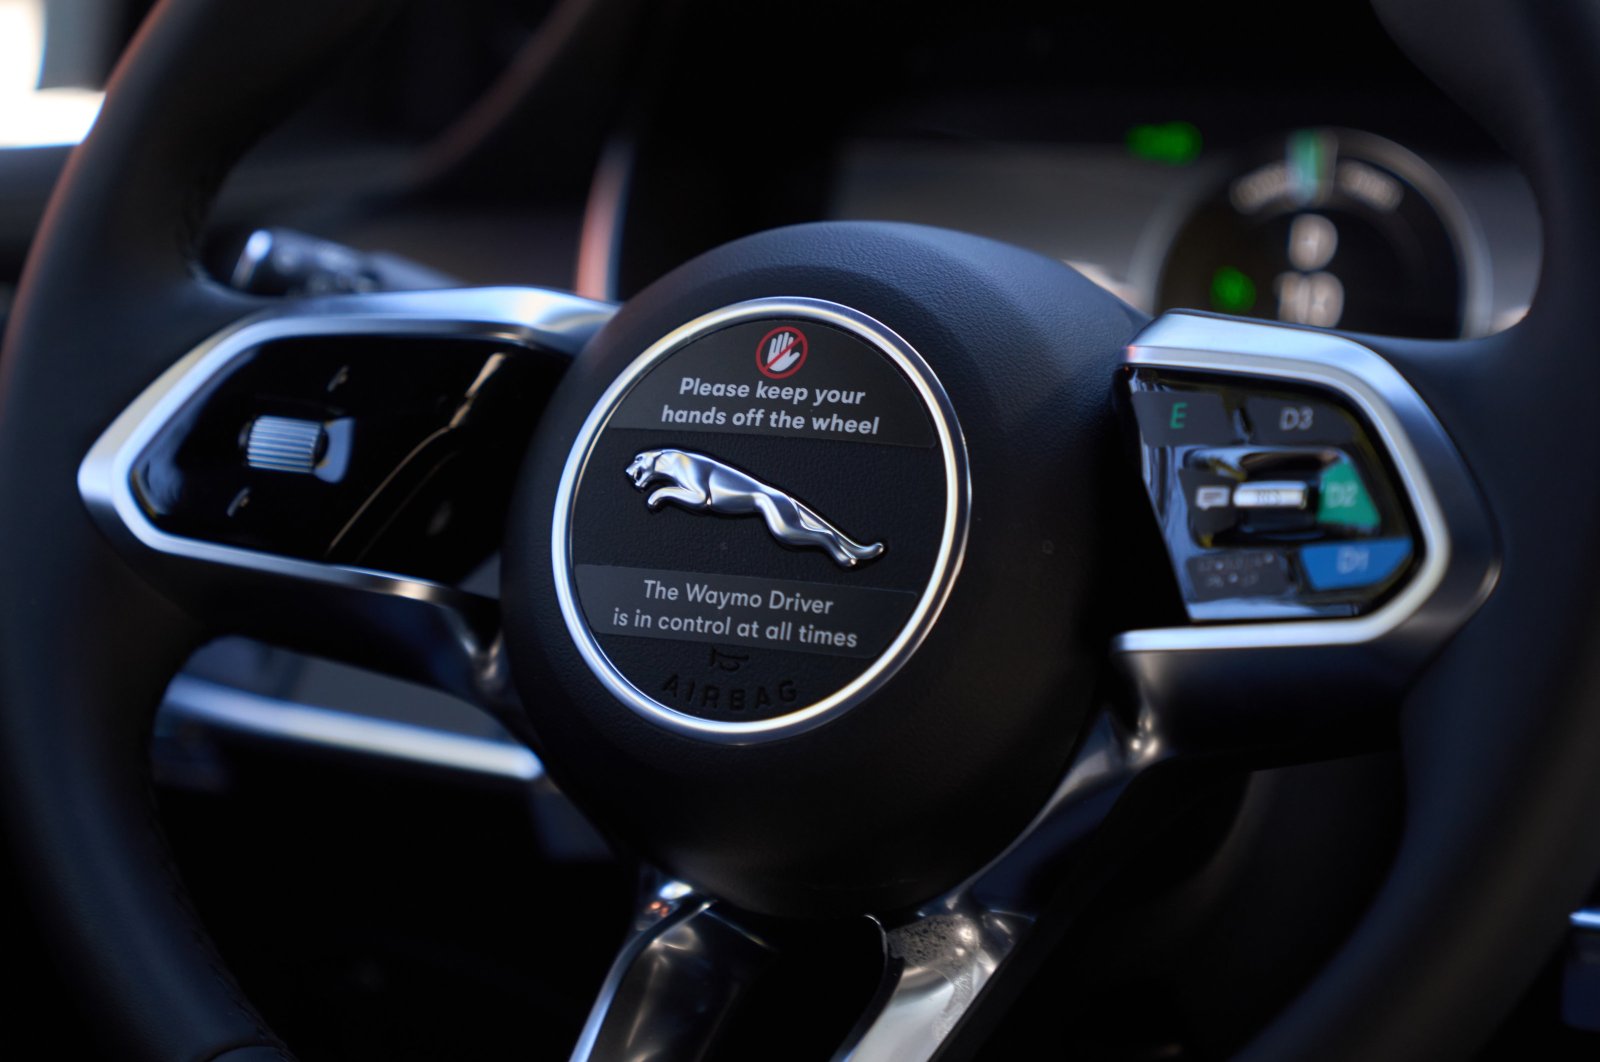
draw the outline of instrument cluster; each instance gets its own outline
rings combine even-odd
[[[1328,128],[1297,129],[1240,155],[1177,229],[1162,262],[1156,297],[1157,308],[1200,308],[1297,324],[1426,338],[1448,338],[1485,330],[1487,264],[1481,237],[1469,212],[1447,182],[1419,156],[1390,140],[1368,133]]]

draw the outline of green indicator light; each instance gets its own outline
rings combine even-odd
[[[1366,530],[1376,529],[1380,523],[1380,516],[1359,474],[1353,465],[1345,460],[1324,469],[1320,480],[1317,522]]]
[[[1182,120],[1163,123],[1133,125],[1127,132],[1126,141],[1129,152],[1136,157],[1173,166],[1187,165],[1200,155],[1201,143],[1200,131],[1191,123]]]
[[[1210,293],[1213,308],[1226,313],[1246,313],[1254,307],[1256,299],[1256,288],[1254,282],[1245,274],[1232,266],[1224,266],[1217,269],[1212,278]]]
[[[1329,175],[1328,167],[1337,149],[1333,136],[1324,130],[1309,129],[1296,131],[1290,135],[1287,147],[1287,159],[1290,171],[1290,181],[1294,197],[1301,203],[1319,202]]]
[[[1186,427],[1188,402],[1180,401],[1172,404],[1169,421],[1169,429],[1180,430]]]

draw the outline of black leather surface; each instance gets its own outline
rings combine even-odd
[[[1403,707],[1408,820],[1388,882],[1353,938],[1307,992],[1255,1043],[1250,1058],[1463,1058],[1495,1027],[1563,937],[1566,914],[1583,902],[1600,870],[1600,604],[1600,436],[1593,419],[1600,388],[1600,304],[1595,288],[1600,209],[1593,176],[1600,171],[1600,5],[1552,0],[1382,0],[1377,10],[1408,53],[1509,148],[1528,175],[1543,212],[1544,260],[1534,309],[1522,325],[1494,337],[1460,344],[1369,340],[1407,375],[1453,435],[1492,509],[1503,552],[1502,576],[1491,598],[1441,655]]]
[[[213,1062],[282,1062],[285,1056],[282,1050],[276,1047],[259,1045],[229,1049],[214,1057]]]
[[[326,52],[388,6],[376,1],[289,0],[268,5],[170,0],[160,5],[116,73],[100,122],[74,158],[46,216],[19,291],[0,360],[0,698],[0,800],[35,895],[38,918],[83,1006],[119,1058],[204,1060],[232,1048],[259,1045],[277,1057],[276,1041],[231,980],[190,909],[166,853],[146,780],[145,743],[151,715],[166,682],[204,629],[134,577],[94,530],[77,493],[76,469],[94,439],[127,403],[190,346],[253,305],[198,278],[191,254],[195,231],[218,180],[260,129],[312,83]]]

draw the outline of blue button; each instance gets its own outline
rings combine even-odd
[[[1320,591],[1365,587],[1382,582],[1395,573],[1411,557],[1412,543],[1405,537],[1360,541],[1340,542],[1305,547],[1301,551],[1301,561],[1311,588]]]

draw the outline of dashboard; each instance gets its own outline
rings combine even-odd
[[[1208,146],[1203,129],[1182,118],[1129,123],[1123,143],[959,143],[859,139],[843,145],[828,210],[834,218],[889,218],[974,231],[1069,262],[1146,312],[1191,307],[1317,326],[1430,338],[1483,334],[1508,326],[1524,311],[1536,282],[1536,247],[1527,246],[1538,225],[1530,194],[1511,168],[1442,154],[1431,162],[1393,139],[1362,131],[1322,126],[1270,131],[1237,145]],[[1176,100],[1152,116],[1185,113]]]
[[[673,263],[745,231],[821,218],[903,220],[976,232],[1068,262],[1148,313],[1182,307],[1423,338],[1488,334],[1520,318],[1538,281],[1539,218],[1526,182],[1499,149],[1393,50],[1371,13],[1358,5],[1327,18],[1252,2],[1219,12],[1190,8],[1161,11],[1159,34],[1142,24],[1146,12],[999,3],[977,20],[937,4],[917,18],[901,3],[850,15],[848,33],[826,18],[794,26],[792,54],[827,58],[821,78],[752,79],[746,98],[723,99],[715,75],[735,48],[727,4],[686,4],[663,41],[673,59],[648,67],[651,90],[637,113],[614,132],[590,197],[578,278],[589,294],[629,295]]]

